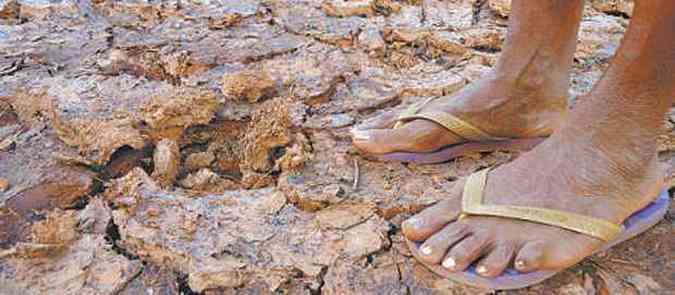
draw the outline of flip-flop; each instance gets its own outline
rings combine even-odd
[[[662,191],[659,196],[646,207],[636,212],[624,221],[622,225],[617,225],[604,220],[562,211],[540,208],[482,204],[482,197],[489,169],[485,169],[470,176],[465,185],[462,203],[462,212],[457,219],[470,215],[495,216],[529,221],[558,227],[601,239],[607,243],[593,254],[604,251],[616,245],[634,237],[652,227],[662,219],[669,207],[669,196],[667,191]],[[440,266],[425,263],[420,258],[419,248],[422,243],[405,239],[414,257],[430,270],[443,277],[465,284],[492,290],[503,290],[524,288],[543,281],[562,271],[541,271],[522,273],[512,268],[505,270],[500,276],[492,278],[483,277],[476,273],[475,264],[460,272],[452,272]]]
[[[369,154],[366,156],[382,161],[408,162],[420,164],[429,164],[445,162],[454,158],[467,154],[479,152],[508,151],[529,150],[544,140],[546,137],[526,138],[505,138],[492,136],[469,123],[457,117],[447,113],[439,111],[429,111],[419,112],[425,105],[435,98],[430,98],[419,104],[413,105],[399,115],[393,128],[399,128],[407,122],[417,119],[423,119],[435,122],[454,134],[466,140],[466,142],[446,146],[432,152],[394,152],[383,154]]]

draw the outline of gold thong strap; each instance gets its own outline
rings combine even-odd
[[[463,138],[470,141],[481,141],[485,140],[496,139],[481,130],[466,122],[454,116],[444,112],[436,111],[427,111],[423,113],[400,118],[400,120],[425,119],[436,123],[442,126],[452,133],[454,133]]]
[[[414,105],[409,108],[400,114],[394,127],[395,128],[400,128],[404,122],[416,119],[425,119],[436,123],[442,126],[451,132],[469,141],[478,141],[494,139],[499,139],[488,134],[465,121],[457,117],[447,113],[439,111],[425,111],[421,113],[418,113],[422,107],[433,99],[428,99],[420,104]]]
[[[462,204],[462,216],[471,215],[479,215],[503,217],[522,220],[554,226],[590,236],[606,241],[610,241],[623,231],[623,227],[601,219],[585,216],[573,213],[549,209],[519,206],[503,205],[487,205],[482,203],[484,189],[486,185],[489,169],[485,169],[469,176],[464,188]]]

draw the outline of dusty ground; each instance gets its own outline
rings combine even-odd
[[[508,1],[373,0],[147,1],[0,0],[0,293],[5,294],[241,294],[490,294],[438,278],[413,261],[401,239],[399,224],[405,218],[440,199],[457,178],[483,167],[512,159],[515,155],[500,153],[468,156],[443,165],[421,166],[370,162],[358,156],[350,146],[347,131],[353,124],[386,108],[400,108],[423,98],[450,94],[478,77],[492,65],[499,54],[510,10]],[[666,219],[647,233],[608,252],[590,258],[542,284],[523,290],[499,294],[666,294],[675,291],[675,213],[671,210]],[[587,92],[612,55],[631,16],[630,2],[594,1],[586,8],[574,70],[573,96]],[[664,121],[670,131],[661,140],[662,160],[675,172],[674,116]]]

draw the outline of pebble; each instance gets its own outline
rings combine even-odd
[[[4,178],[0,178],[0,192],[4,192],[4,191],[8,190],[10,185],[8,180]]]

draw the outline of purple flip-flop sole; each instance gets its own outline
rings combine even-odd
[[[455,281],[470,285],[493,290],[500,290],[517,289],[527,287],[543,281],[558,273],[560,271],[542,271],[526,273],[521,273],[514,269],[510,268],[498,277],[492,278],[483,277],[477,274],[473,265],[462,272],[450,272],[437,265],[430,265],[420,262],[437,274]],[[661,220],[668,210],[669,204],[669,196],[667,191],[663,191],[656,200],[646,207],[630,216],[623,224],[625,228],[621,235],[594,253],[596,253],[604,251],[616,245],[634,237],[655,225]],[[406,240],[414,256],[420,261],[418,252],[421,242],[414,242]]]
[[[370,155],[371,157],[381,161],[406,162],[420,164],[428,164],[441,163],[468,153],[483,152],[500,151],[529,150],[543,141],[546,138],[533,138],[529,139],[522,139],[500,140],[475,142],[471,142],[452,145],[445,147],[433,152],[423,152],[419,153],[407,152],[395,152],[379,155]]]

